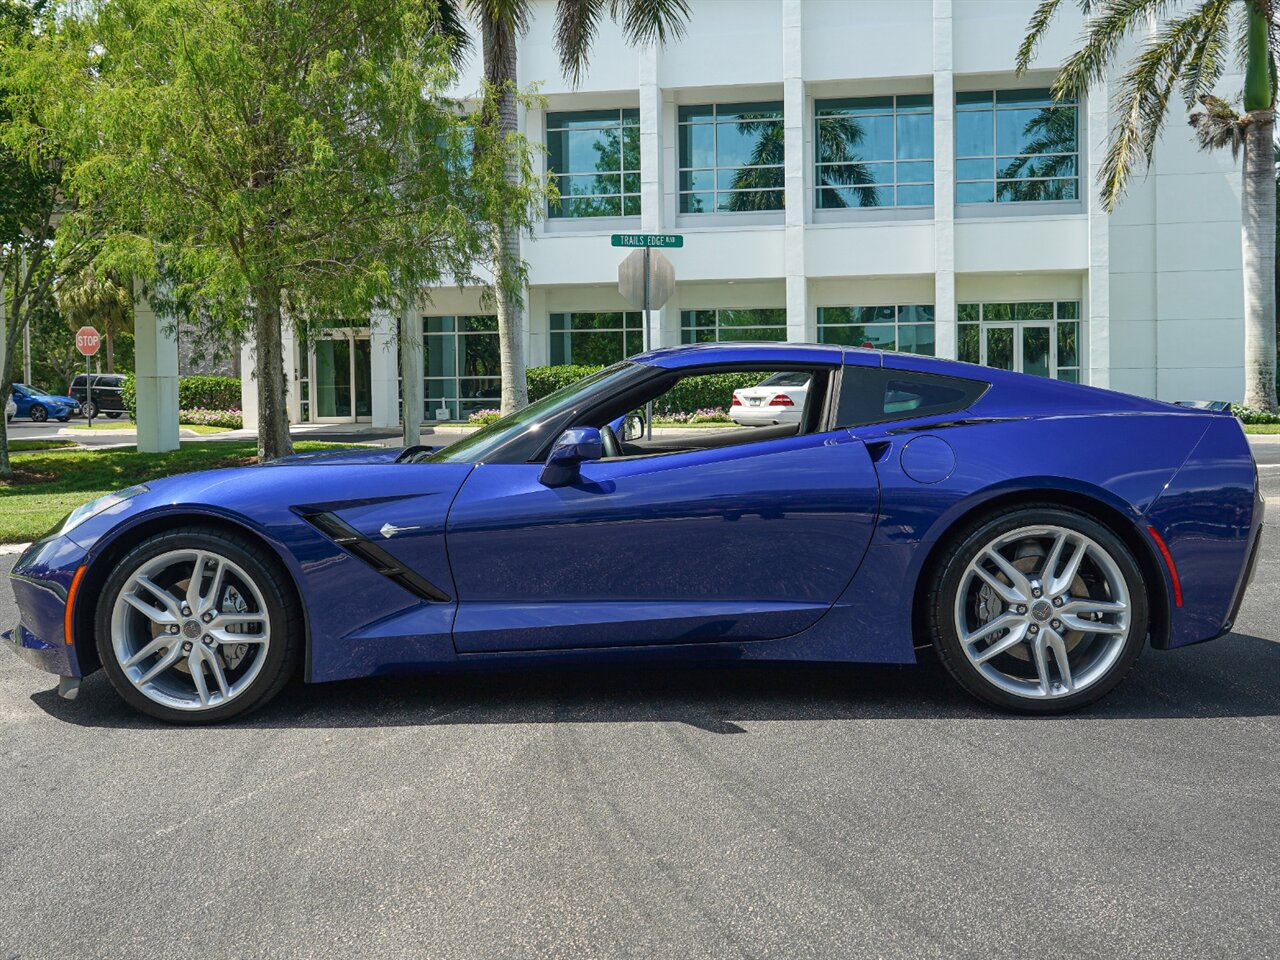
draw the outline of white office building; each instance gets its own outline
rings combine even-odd
[[[523,243],[531,281],[526,302],[528,364],[607,364],[639,351],[645,339],[641,315],[619,295],[613,232],[672,232],[684,236],[684,248],[668,251],[678,285],[647,331],[653,346],[728,339],[838,342],[952,357],[1169,399],[1239,399],[1242,392],[1243,317],[1238,168],[1229,155],[1200,153],[1182,116],[1173,116],[1150,172],[1136,180],[1114,216],[1102,211],[1095,182],[1107,139],[1109,85],[1100,85],[1077,104],[1053,104],[1045,90],[1081,32],[1073,4],[1044,43],[1035,71],[1018,78],[1012,64],[1034,0],[694,0],[687,36],[663,48],[626,46],[615,24],[602,23],[587,77],[576,89],[560,73],[553,43],[554,0],[542,0],[519,48],[520,84],[539,83],[546,107],[522,113],[523,130],[547,149],[539,163],[556,176],[562,199]],[[287,343],[292,420],[400,422],[397,317],[378,316],[309,344]],[[498,407],[497,323],[476,289],[446,288],[405,318],[425,349],[412,351],[424,382],[425,422]],[[478,53],[459,89],[479,87]],[[255,410],[254,385],[245,378],[245,413]],[[1221,92],[1235,95],[1240,78],[1226,78]]]

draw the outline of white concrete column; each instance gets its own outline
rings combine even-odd
[[[135,369],[137,448],[140,452],[163,452],[179,449],[178,399],[178,354],[175,325],[170,319],[156,314],[139,281],[135,281]]]
[[[375,309],[370,312],[371,350],[371,405],[372,423],[374,427],[394,427],[400,425],[398,384],[399,370],[398,338],[396,317],[387,309]]]
[[[405,446],[417,444],[421,438],[421,426],[425,418],[424,403],[424,358],[422,313],[414,306],[403,310],[400,319],[399,365],[400,375],[400,394],[403,430],[402,437]]]
[[[299,344],[292,323],[286,323],[282,333],[282,353],[284,368],[286,375],[286,409],[289,422],[295,424],[301,422],[300,364],[306,363],[306,357],[299,357]]]
[[[808,321],[808,289],[805,265],[805,228],[807,204],[806,179],[807,162],[805,145],[808,116],[802,67],[802,0],[783,0],[782,16],[784,129],[784,185],[785,207],[784,264],[786,288],[787,334],[790,341],[805,341],[813,338]]]
[[[1109,84],[1105,81],[1092,85],[1087,94],[1085,146],[1087,153],[1087,176],[1083,178],[1082,186],[1087,192],[1089,269],[1086,295],[1081,312],[1081,329],[1087,351],[1087,358],[1080,358],[1081,366],[1087,368],[1087,384],[1109,389],[1111,381],[1110,316],[1110,284],[1109,217],[1103,206],[1099,175],[1106,153],[1109,137]]]
[[[663,133],[665,126],[665,104],[659,80],[661,49],[652,42],[639,48],[638,87],[640,118],[640,132],[641,230],[648,233],[661,232],[667,220],[664,199]],[[648,340],[650,348],[678,344],[678,336],[672,341],[664,332],[669,321],[669,305],[652,311]],[[678,279],[680,275],[681,250],[670,250],[662,252],[672,260]]]
[[[953,44],[952,0],[933,0],[933,39],[932,54],[933,76],[934,190],[935,348],[937,356],[954,359],[957,355],[957,319],[955,287],[955,164]]]
[[[253,345],[252,339],[241,344],[241,412],[246,428],[257,426],[257,352]]]
[[[549,335],[549,315],[547,307],[546,289],[532,286],[528,291],[527,306],[530,321],[529,344],[526,354],[526,360],[528,367],[550,365]]]

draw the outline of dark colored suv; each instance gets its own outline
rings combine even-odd
[[[113,419],[118,418],[126,411],[122,399],[122,392],[125,376],[121,374],[92,374],[92,396],[86,396],[86,374],[80,374],[74,378],[67,393],[81,403],[80,413],[86,417],[103,415]]]

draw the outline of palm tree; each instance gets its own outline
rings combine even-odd
[[[439,0],[436,17],[437,31],[451,40],[456,60],[464,60],[472,42],[464,21],[467,16],[479,24],[486,88],[479,121],[489,125],[500,143],[517,132],[517,42],[528,26],[533,0]],[[559,0],[556,10],[556,46],[565,76],[577,84],[587,69],[590,49],[603,15],[607,14],[621,25],[627,43],[662,43],[682,36],[689,16],[688,0]],[[524,280],[518,230],[499,216],[490,224],[493,246],[494,294],[498,319],[502,389],[501,410],[505,415],[527,404],[521,307]],[[516,181],[520,172],[512,169],[509,175]]]
[[[1276,187],[1273,154],[1276,89],[1275,58],[1280,39],[1273,0],[1200,0],[1189,5],[1175,5],[1169,0],[1074,0],[1087,17],[1083,46],[1065,61],[1052,89],[1057,99],[1083,96],[1091,84],[1103,80],[1127,38],[1147,31],[1153,20],[1173,9],[1181,14],[1162,22],[1124,69],[1115,100],[1118,117],[1099,177],[1106,211],[1113,211],[1134,171],[1151,160],[1175,90],[1190,109],[1199,102],[1205,110],[1189,117],[1203,149],[1231,146],[1236,155],[1242,154],[1242,220],[1245,323],[1245,406],[1276,412],[1276,298],[1273,273],[1276,244]],[[1019,73],[1031,66],[1037,46],[1064,0],[1042,0],[1032,17],[1016,58]],[[1233,55],[1245,68],[1243,103],[1236,108],[1212,92]]]
[[[78,273],[63,279],[56,289],[55,296],[60,311],[73,330],[84,324],[101,327],[105,346],[105,365],[107,373],[114,373],[116,339],[119,334],[131,332],[134,300],[131,287],[119,281],[118,277],[109,272],[100,274],[91,267],[86,267]]]

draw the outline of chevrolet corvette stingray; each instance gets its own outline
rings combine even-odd
[[[1225,414],[963,363],[830,345],[712,344],[657,350],[608,367],[448,446],[303,454],[262,465],[167,477],[84,504],[22,555],[11,574],[20,616],[7,645],[35,666],[58,675],[61,694],[74,697],[81,678],[101,667],[120,696],[138,709],[172,722],[217,721],[263,705],[296,674],[311,683],[408,671],[496,665],[713,660],[911,663],[929,645],[961,687],[997,708],[1056,713],[1091,703],[1118,685],[1147,644],[1161,651],[1216,638],[1231,629],[1257,554],[1263,516],[1256,467],[1239,423]],[[728,406],[733,390],[783,373],[808,377],[797,420],[779,425],[671,430],[643,422],[677,390]]]

